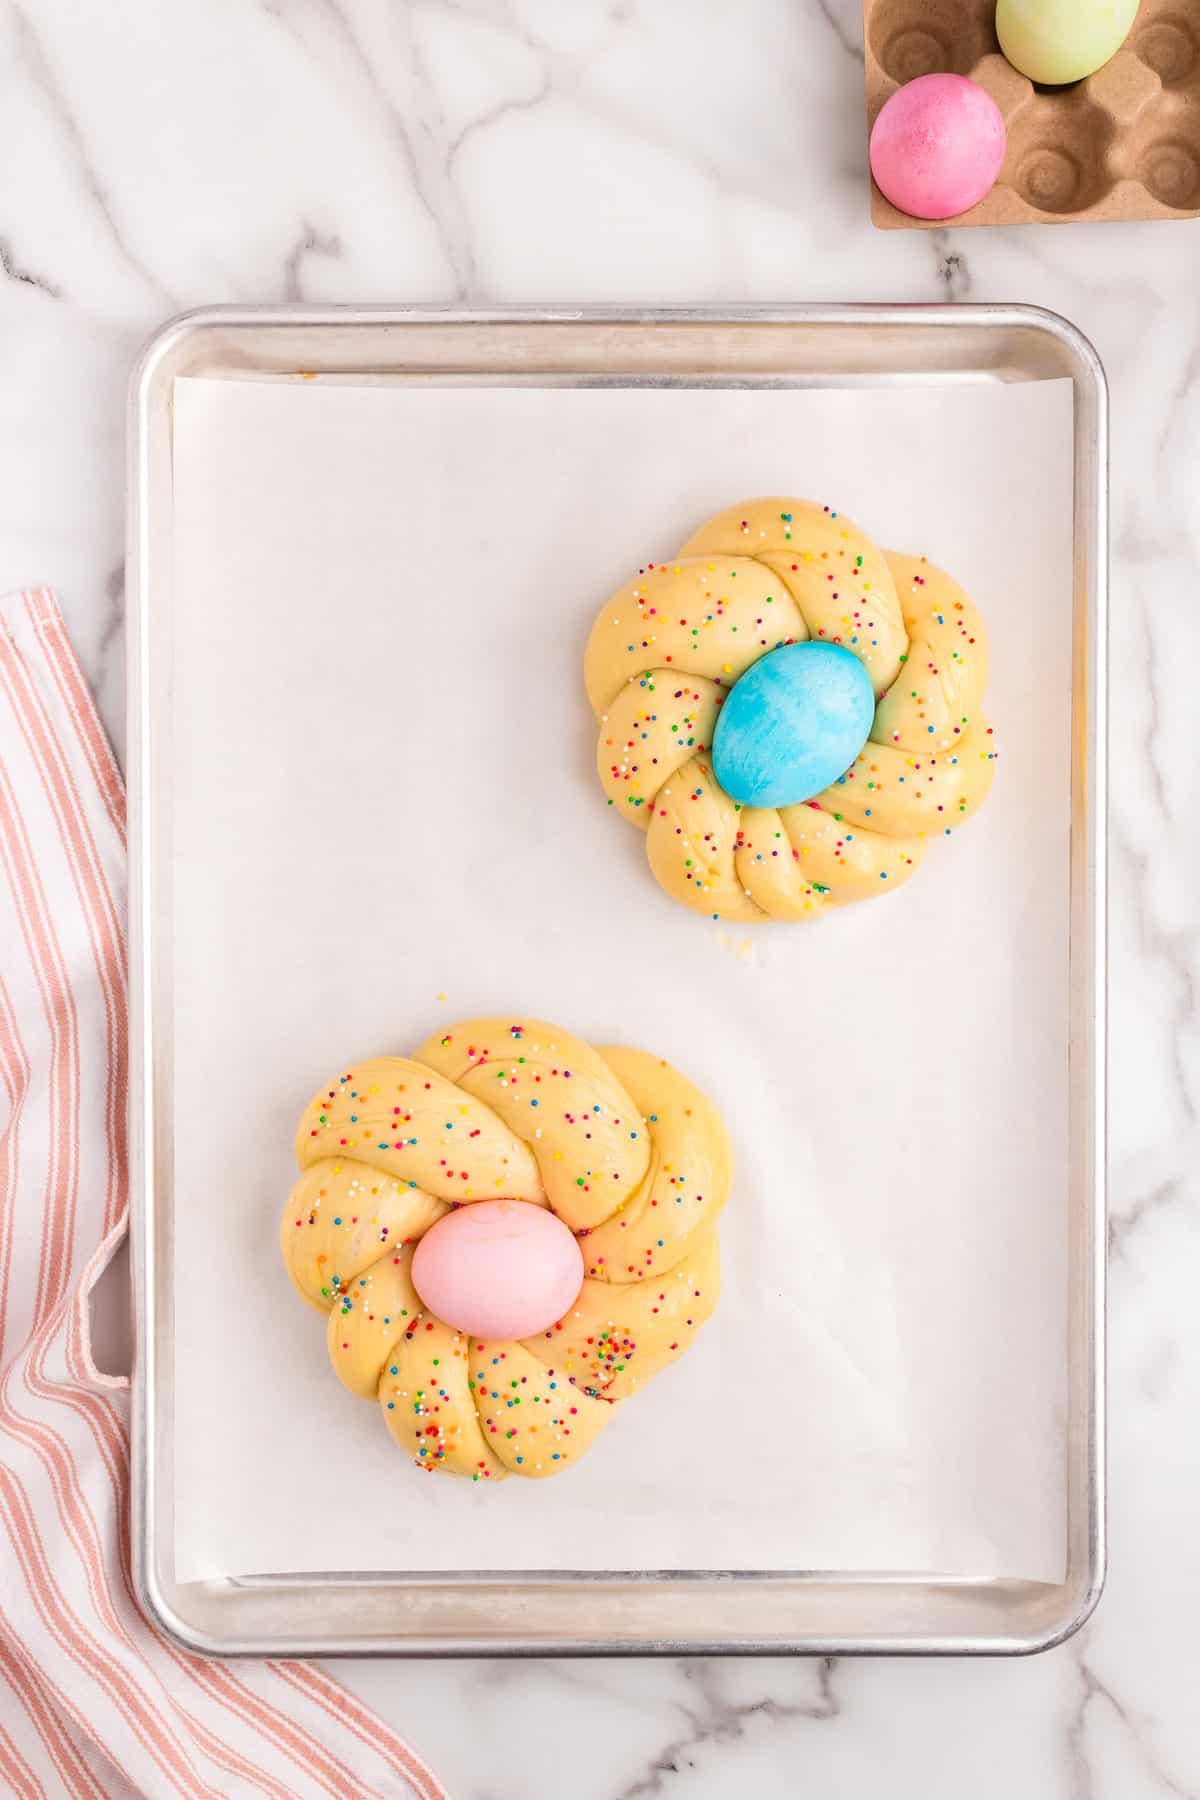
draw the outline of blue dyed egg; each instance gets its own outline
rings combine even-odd
[[[848,649],[824,642],[808,641],[782,647],[762,657],[736,682],[721,707],[713,739],[712,764],[718,782],[733,799],[747,806],[774,808],[796,804],[816,796],[847,771],[867,741],[874,718],[875,699],[870,679],[861,661]]]

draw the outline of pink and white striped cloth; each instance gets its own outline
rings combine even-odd
[[[141,1614],[132,1589],[128,1529],[130,1460],[127,1380],[96,1369],[89,1340],[89,1295],[126,1231],[128,1050],[125,923],[126,849],[123,785],[51,592],[25,592],[0,605],[0,1370],[0,1792],[22,1797],[65,1795],[111,1800],[128,1795],[210,1797],[265,1795],[280,1800],[446,1799],[441,1785],[401,1739],[321,1670],[303,1663],[220,1663],[189,1655],[164,1638]]]

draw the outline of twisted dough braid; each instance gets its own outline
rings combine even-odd
[[[981,711],[987,676],[987,640],[975,605],[949,576],[922,559],[881,551],[845,516],[808,501],[768,498],[736,505],[704,524],[670,563],[646,568],[605,605],[593,626],[585,658],[586,691],[601,724],[596,765],[610,803],[646,833],[649,865],[666,892],[694,910],[732,920],[801,919],[894,889],[911,877],[930,844],[976,810],[990,789],[995,760],[991,732]],[[870,739],[850,770],[814,800],[776,810],[739,807],[717,783],[708,754],[719,707],[736,680],[768,651],[813,636],[841,644],[861,658],[878,701]]]
[[[387,1427],[420,1467],[486,1479],[557,1474],[578,1460],[624,1400],[679,1354],[714,1308],[720,1287],[716,1219],[728,1194],[732,1160],[722,1120],[704,1096],[668,1064],[637,1050],[592,1047],[558,1027],[531,1020],[482,1019],[463,1022],[422,1045],[413,1059],[378,1057],[338,1076],[313,1101],[300,1122],[295,1147],[301,1173],[281,1217],[284,1264],[303,1299],[329,1315],[328,1346],[333,1368],[352,1394],[378,1398]],[[536,1338],[498,1343],[469,1338],[424,1310],[411,1280],[413,1245],[452,1206],[497,1197],[551,1208],[580,1239],[586,1269],[582,1292],[568,1315]]]

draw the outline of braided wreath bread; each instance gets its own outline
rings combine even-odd
[[[720,1285],[716,1221],[731,1184],[731,1153],[722,1120],[707,1099],[670,1065],[639,1050],[593,1048],[563,1029],[534,1020],[476,1019],[459,1024],[421,1045],[413,1058],[383,1057],[359,1064],[327,1084],[303,1115],[294,1144],[301,1173],[280,1221],[283,1261],[300,1296],[328,1316],[328,1351],[335,1371],[352,1394],[378,1399],[388,1430],[420,1467],[487,1480],[555,1475],[578,1461],[624,1400],[680,1354],[715,1307]],[[521,1341],[485,1342],[457,1330],[425,1309],[412,1280],[414,1246],[451,1209],[498,1198],[549,1209],[571,1230],[583,1253],[583,1281],[575,1304],[551,1328]]]
[[[814,502],[770,497],[740,504],[712,518],[665,564],[647,566],[603,607],[593,627],[584,660],[587,693],[600,723],[597,766],[609,803],[646,834],[650,869],[669,895],[696,911],[731,920],[809,919],[832,908],[887,892],[910,879],[933,839],[950,831],[982,804],[995,770],[992,734],[981,709],[987,677],[987,644],[980,617],[968,596],[948,575],[922,559],[880,550],[846,516]],[[735,682],[768,651],[811,638],[842,645],[860,659],[870,678],[877,705],[869,738],[847,773],[814,798],[775,810],[739,806],[715,780],[710,752],[719,708]]]

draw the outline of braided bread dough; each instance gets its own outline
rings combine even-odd
[[[328,1350],[335,1372],[353,1394],[378,1399],[388,1429],[420,1467],[488,1480],[555,1475],[579,1460],[622,1401],[680,1354],[715,1306],[720,1286],[716,1220],[729,1192],[732,1158],[722,1120],[707,1099],[669,1064],[637,1050],[592,1047],[560,1028],[533,1020],[476,1019],[429,1039],[412,1058],[376,1058],[338,1076],[310,1103],[294,1144],[301,1173],[282,1214],[281,1244],[285,1265],[301,1297],[328,1316]],[[488,1198],[516,1199],[552,1209],[580,1239],[586,1275],[576,1305],[552,1329],[520,1342],[483,1343],[425,1312],[410,1277],[414,1243],[452,1206]]]
[[[987,676],[987,642],[980,617],[965,591],[927,560],[880,550],[846,517],[814,502],[768,497],[736,505],[705,523],[671,562],[645,569],[606,604],[593,626],[585,657],[586,690],[600,724],[596,766],[609,802],[646,834],[650,868],[667,893],[694,910],[733,920],[802,919],[891,890],[911,877],[935,837],[945,835],[981,805],[991,785],[996,754],[982,706]],[[820,636],[854,651],[869,673],[878,702],[870,738],[847,773],[812,801],[775,810],[739,807],[717,783],[708,754],[720,702],[739,677],[769,650]]]

